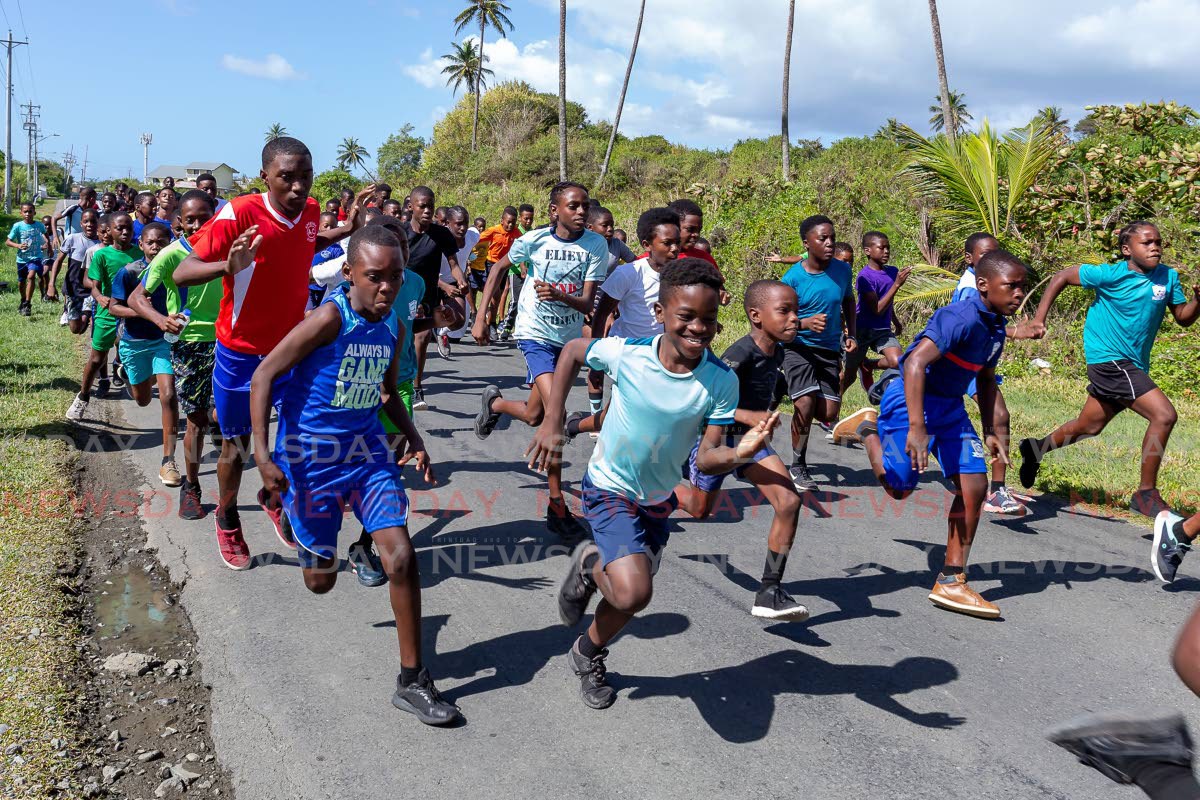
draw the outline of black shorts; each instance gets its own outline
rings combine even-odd
[[[1099,401],[1127,407],[1143,395],[1159,388],[1149,375],[1129,360],[1118,361],[1087,365],[1087,375],[1090,381],[1086,391]]]
[[[783,368],[783,374],[786,379],[788,395],[793,401],[801,397],[817,394],[831,401],[840,401],[840,375],[841,357],[839,352],[820,348],[815,348],[793,343],[785,346]]]

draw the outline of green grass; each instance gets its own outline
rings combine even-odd
[[[0,723],[11,727],[0,739],[0,751],[12,743],[22,743],[24,765],[0,758],[0,797],[48,797],[51,786],[72,776],[69,758],[56,756],[50,740],[62,739],[73,749],[77,744],[74,717],[77,697],[69,679],[76,662],[77,627],[70,618],[71,599],[61,589],[58,567],[71,561],[76,550],[75,523],[69,498],[74,489],[75,456],[62,415],[78,383],[82,357],[75,337],[57,323],[60,307],[35,302],[35,316],[30,319],[17,316],[17,293],[11,289],[0,294]],[[0,255],[0,266],[11,286],[16,284],[12,250]]]

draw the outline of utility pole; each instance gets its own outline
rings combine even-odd
[[[143,132],[140,137],[141,144],[143,145],[143,183],[148,183],[148,150],[153,138],[151,133],[147,132]]]
[[[37,116],[35,109],[40,110],[40,106],[36,106],[31,103],[25,103],[21,108],[27,113],[22,126],[27,133],[28,139],[27,174],[27,178],[30,182],[31,192],[31,197],[36,194],[37,188],[34,179],[33,161],[34,143],[37,137]]]
[[[39,167],[39,145],[50,138],[57,137],[57,133],[53,133],[35,138],[33,145],[33,176],[35,188],[35,194],[40,190]]]
[[[12,206],[11,193],[12,167],[12,133],[11,116],[13,92],[12,75],[12,52],[14,47],[28,44],[28,41],[17,41],[12,39],[12,33],[10,29],[6,40],[0,41],[5,46],[7,53],[6,94],[6,136],[4,152],[5,161],[4,189],[3,194],[5,214],[11,213]]]
[[[71,171],[76,161],[73,151],[73,144],[64,156],[63,162],[65,170],[64,189],[64,196],[69,196],[71,184]]]
[[[88,151],[89,145],[85,145],[85,153],[82,164],[81,173],[81,183],[86,183],[86,174],[88,159]]]

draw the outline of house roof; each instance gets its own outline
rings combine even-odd
[[[160,165],[150,172],[148,177],[155,178],[164,178],[169,177],[182,178],[186,173],[185,167],[180,165]]]
[[[223,166],[227,168],[232,172],[236,172],[236,170],[229,165],[222,162],[212,162],[194,161],[185,166],[188,169],[196,169],[210,172]]]

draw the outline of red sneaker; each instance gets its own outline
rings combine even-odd
[[[220,556],[224,564],[231,569],[239,571],[247,569],[250,565],[250,552],[244,539],[240,524],[234,528],[226,529],[221,527],[219,515],[214,515],[217,541]]]
[[[282,505],[273,509],[267,505],[268,498],[265,489],[260,489],[257,498],[259,504],[272,523],[278,538],[284,545],[293,550],[297,549],[290,525],[283,511]]]

